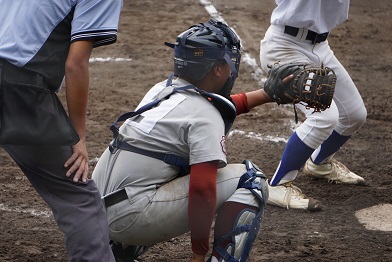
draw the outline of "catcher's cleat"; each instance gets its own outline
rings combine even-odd
[[[269,190],[269,197],[267,203],[268,204],[289,209],[300,209],[310,211],[312,212],[319,211],[322,209],[321,203],[319,201],[312,198],[308,197],[302,193],[301,189],[293,185],[291,181],[282,185],[276,186],[268,186]]]
[[[365,185],[365,179],[359,176],[352,172],[344,165],[336,160],[332,159],[332,161],[319,165],[314,164],[311,159],[308,159],[303,168],[302,171],[305,174],[318,179],[325,179],[329,182],[338,184],[339,183],[361,185]]]

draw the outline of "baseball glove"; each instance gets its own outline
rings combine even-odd
[[[336,76],[333,70],[322,65],[301,63],[293,63],[281,64],[278,62],[271,66],[267,79],[264,85],[264,90],[278,105],[283,104],[292,104],[301,103],[317,112],[322,111],[330,107],[332,101],[336,83]],[[283,83],[282,80],[293,73],[294,77],[287,83]]]

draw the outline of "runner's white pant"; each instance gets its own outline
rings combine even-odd
[[[294,37],[284,33],[284,26],[271,25],[267,31],[264,38],[260,43],[260,60],[263,71],[268,72],[268,66],[278,61],[282,63],[299,62],[305,62],[321,64],[334,70],[337,76],[337,80],[334,97],[331,107],[325,111],[313,113],[313,109],[308,109],[304,106],[299,104],[295,105],[306,115],[306,121],[299,126],[296,131],[299,138],[309,147],[316,149],[334,130],[341,135],[346,136],[351,136],[362,126],[366,119],[367,113],[362,99],[356,87],[348,73],[335,56],[327,41],[316,44],[304,40],[299,37]]]

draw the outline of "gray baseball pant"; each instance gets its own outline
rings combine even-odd
[[[115,262],[109,243],[109,238],[108,227],[105,210],[102,203],[100,194],[93,180],[88,180],[86,184],[80,182],[74,183],[71,178],[66,177],[66,169],[63,165],[73,152],[70,146],[41,147],[25,146],[3,146],[7,153],[11,156],[21,169],[29,180],[34,188],[51,208],[56,222],[59,227],[65,234],[65,244],[69,261]]]

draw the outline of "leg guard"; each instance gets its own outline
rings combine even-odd
[[[243,209],[238,215],[234,224],[234,228],[228,233],[216,240],[214,244],[214,249],[221,257],[219,261],[222,262],[244,262],[248,259],[251,249],[260,229],[262,218],[268,197],[268,189],[266,177],[259,168],[249,160],[242,162],[246,165],[247,171],[240,179],[237,189],[242,188],[249,189],[251,193],[255,196],[259,203],[259,209],[257,212],[252,209]],[[224,248],[219,245],[227,239],[231,237],[231,243]]]

